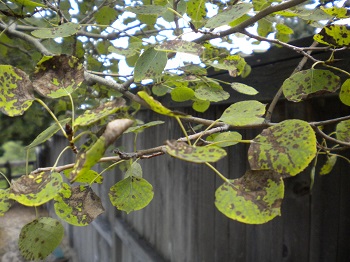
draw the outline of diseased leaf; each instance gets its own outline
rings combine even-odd
[[[2,189],[0,189],[0,217],[4,215],[10,208],[12,204],[10,198],[9,199],[10,188],[4,190]]]
[[[28,206],[38,206],[43,204],[49,201],[55,197],[60,190],[62,185],[62,177],[59,173],[55,172],[51,173],[50,171],[44,171],[39,173],[26,175],[23,176],[13,182],[10,191],[9,198],[13,199],[22,204]]]
[[[247,171],[243,177],[227,181],[216,190],[215,197],[215,204],[219,211],[231,219],[248,224],[262,224],[271,220],[277,216],[281,216],[281,204],[284,197],[284,184],[280,175],[273,171],[268,170],[264,171],[260,170],[258,171]]]
[[[206,22],[205,27],[212,28],[214,28],[229,24],[232,21],[239,18],[245,14],[252,8],[252,4],[248,3],[240,2],[236,4],[227,8],[221,12],[216,15],[212,17]]]
[[[337,47],[350,46],[350,26],[348,25],[344,25],[334,24],[332,25],[328,25],[323,28],[319,33],[314,35],[314,40],[320,43],[331,46]]]
[[[167,141],[166,151],[170,155],[176,158],[190,162],[196,163],[215,162],[226,156],[226,151],[220,147],[212,146],[197,147],[189,145],[183,142],[173,141]]]
[[[325,175],[329,174],[332,170],[334,166],[336,163],[337,159],[337,155],[330,155],[332,156],[327,156],[327,160],[321,168],[320,173],[320,175]]]
[[[139,210],[147,206],[153,198],[154,193],[152,185],[142,178],[138,176],[130,175],[128,176],[111,187],[109,193],[109,197],[112,204],[118,209],[129,213],[133,211]]]
[[[260,124],[264,122],[264,118],[261,117],[265,114],[265,109],[266,105],[259,102],[259,101],[252,100],[250,101],[244,101],[238,102],[232,105],[226,109],[220,118],[220,120],[230,125],[241,126],[247,125]]]
[[[339,95],[339,97],[342,103],[348,106],[350,106],[350,78],[349,78],[342,84],[341,89]]]
[[[336,129],[336,138],[339,140],[346,142],[350,142],[350,120],[344,120],[346,121],[341,121],[341,122],[337,124]]]
[[[248,155],[248,159],[252,170],[261,170],[272,169],[279,173],[292,176],[296,175],[305,169],[316,155],[316,137],[314,132],[310,125],[306,122],[301,120],[286,120],[282,122],[263,130],[261,134],[254,138],[249,148]]]
[[[41,217],[27,224],[22,228],[20,233],[19,238],[18,246],[22,256],[28,261],[45,259],[49,255],[52,253],[61,242],[63,238],[64,234],[64,228],[61,223],[57,220],[53,218],[47,217]]]
[[[42,39],[51,38],[67,37],[77,33],[80,27],[80,25],[75,23],[68,22],[58,26],[57,27],[42,29],[35,30],[31,32],[32,35],[38,38],[44,38]]]
[[[137,49],[132,48],[130,47],[126,49],[118,47],[110,46],[109,45],[108,50],[109,52],[113,53],[127,57],[132,57],[132,56],[137,54],[138,53]]]
[[[164,123],[164,121],[152,121],[150,122],[149,122],[145,124],[137,126],[131,127],[130,127],[123,133],[129,133],[131,132],[136,133],[140,133],[144,131],[144,129],[154,126],[159,125]]]
[[[226,147],[234,145],[240,142],[241,139],[242,141],[242,135],[237,132],[229,132],[231,131],[228,132],[216,133],[209,136],[208,136],[206,140],[211,142],[220,147]]]
[[[9,65],[0,65],[0,111],[7,115],[11,117],[21,115],[30,107],[32,103],[35,98],[33,92],[33,87],[28,75],[21,70]]]
[[[68,184],[64,183],[62,189],[55,198],[54,208],[56,213],[58,217],[70,224],[77,226],[85,226],[89,224],[99,215],[105,211],[103,207],[100,199],[93,191],[90,186],[82,186],[70,187]]]
[[[161,76],[164,69],[167,63],[167,56],[165,52],[158,51],[153,48],[149,48],[140,56],[135,65],[134,73],[134,77],[136,82],[139,82],[145,79],[155,79]]]
[[[311,69],[307,69],[294,74],[290,77],[285,80],[282,86],[284,95],[288,100],[295,102],[299,102],[314,95],[319,94],[334,92],[339,88],[340,84],[340,78],[330,71],[329,70]]]
[[[205,8],[206,1],[204,0],[189,0],[187,3],[187,13],[190,18],[192,23],[197,29],[203,26],[205,20],[204,19],[206,16],[206,6]]]
[[[236,91],[243,94],[248,95],[255,95],[259,93],[257,90],[252,87],[241,83],[235,82],[233,83],[231,83],[231,87]]]
[[[141,5],[143,6],[128,7],[127,6],[126,11],[141,15],[156,15],[160,16],[161,15],[167,11],[167,7],[166,6],[156,5]]]
[[[37,146],[45,142],[46,141],[59,131],[60,129],[59,125],[55,122],[37,136],[32,143],[25,147],[25,150],[28,150]],[[61,125],[63,127],[72,120],[70,119],[72,118],[68,118],[60,121],[59,122]]]
[[[90,110],[86,110],[83,114],[79,116],[75,119],[74,126],[87,126],[98,121],[103,118],[115,113],[125,106],[126,101],[122,98],[118,98],[118,99],[102,104],[98,107],[94,109]]]
[[[343,7],[339,7],[335,6],[328,8],[324,6],[320,6],[320,10],[321,9],[327,14],[334,17],[341,19],[341,18],[345,18],[349,17],[348,11],[347,8]]]
[[[207,100],[213,102],[217,102],[225,100],[227,100],[230,96],[228,92],[224,91],[222,87],[220,86],[209,86],[205,85],[196,89],[194,93],[195,97],[201,100]]]
[[[172,52],[179,52],[191,54],[199,56],[203,53],[204,49],[202,45],[187,41],[181,40],[168,40],[170,41],[166,41],[161,44],[156,46],[155,50],[159,51]]]
[[[74,90],[78,88],[84,80],[84,69],[78,58],[62,54],[63,55],[51,56],[44,56],[38,63],[35,71],[33,77],[33,84],[36,91],[43,96],[51,98],[57,98],[71,94]]]
[[[103,180],[103,176],[93,170],[90,170],[84,173],[75,180],[75,182],[82,183],[86,183],[90,184],[93,183],[102,184]],[[64,175],[69,179],[71,176],[71,172],[73,169],[74,168],[70,168],[63,171]]]

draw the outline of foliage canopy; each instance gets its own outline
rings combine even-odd
[[[110,169],[124,161],[131,162],[124,178],[110,188],[109,197],[115,207],[128,213],[144,208],[153,199],[153,187],[143,176],[140,159],[167,154],[184,161],[206,164],[224,181],[215,194],[215,204],[219,211],[231,219],[251,224],[265,223],[279,215],[284,193],[283,178],[297,175],[322,153],[330,159],[321,170],[322,175],[329,173],[338,156],[333,150],[350,147],[350,116],[310,123],[300,119],[286,119],[279,123],[272,123],[271,119],[276,103],[282,95],[290,101],[299,102],[312,96],[338,92],[341,104],[350,105],[350,73],[334,65],[338,52],[350,48],[350,28],[345,19],[349,18],[349,8],[335,1],[331,4],[313,3],[303,0],[281,0],[225,1],[179,0],[170,2],[162,0],[126,1],[99,0],[93,1],[50,1],[14,0],[0,2],[0,111],[12,119],[24,119],[34,106],[41,120],[46,109],[54,124],[37,134],[35,140],[27,146],[27,150],[43,143],[60,130],[69,141],[69,149],[76,153],[76,162],[67,166],[56,166],[27,171],[27,175],[12,183],[9,189],[0,191],[0,211],[2,215],[9,209],[13,200],[29,206],[37,206],[53,199],[56,212],[60,219],[77,226],[89,225],[104,209],[100,200],[91,187],[92,183],[103,183],[103,174],[91,169],[100,161],[112,161]],[[240,37],[253,44],[264,42],[301,53],[304,57],[291,76],[287,78],[269,105],[252,99],[231,104],[217,120],[196,118],[170,109],[158,101],[163,95],[176,102],[190,102],[194,110],[200,113],[210,109],[212,103],[227,100],[230,95],[222,84],[228,84],[234,91],[253,97],[257,92],[256,88],[238,83],[239,79],[248,77],[252,69],[237,48],[236,42]],[[184,133],[183,137],[152,148],[128,153],[118,151],[113,158],[104,158],[106,149],[125,133],[137,133],[163,122],[143,123],[136,118],[141,107],[177,120]],[[38,218],[23,228],[19,244],[23,256],[28,259],[42,259],[58,245],[64,231],[59,221],[51,218]],[[211,164],[226,156],[226,148],[240,143],[250,143],[248,154],[250,169],[240,179],[229,180]],[[286,43],[292,38],[304,31],[315,32],[314,43],[309,47],[299,47]],[[232,83],[223,83],[208,76],[208,70],[227,70],[232,78]],[[236,128],[261,128],[265,128],[256,138],[244,141]],[[202,129],[193,134],[187,134],[183,121],[204,125]],[[329,52],[329,59],[321,62],[311,55],[314,50]],[[335,138],[323,132],[321,126],[336,123]],[[182,53],[194,61],[180,63]],[[44,245],[30,245],[33,239],[40,239]],[[312,68],[303,68],[307,59],[313,62]],[[126,65],[132,69],[130,75],[124,74]],[[78,148],[75,143],[84,137],[83,145]],[[69,179],[70,183],[63,183],[62,174]],[[40,229],[45,229],[49,234],[43,236]],[[340,76],[347,79],[342,83]],[[301,23],[303,30],[297,28]]]

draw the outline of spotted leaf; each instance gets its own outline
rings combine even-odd
[[[340,84],[340,78],[330,71],[328,70],[313,69],[309,69],[298,72],[285,80],[282,86],[284,95],[287,99],[294,102],[298,102],[305,99],[310,97],[313,95],[334,92],[339,88]]]
[[[0,65],[0,111],[9,116],[16,116],[21,115],[30,107],[32,103],[35,98],[33,92],[33,86],[27,74],[21,70],[9,65]]]
[[[168,40],[170,41],[166,41],[161,44],[156,46],[155,50],[166,52],[179,52],[191,54],[199,56],[203,53],[204,49],[202,45],[187,41],[181,40]]]
[[[231,87],[236,91],[243,94],[248,95],[255,95],[259,93],[257,90],[250,86],[240,83],[235,82],[231,84]]]
[[[35,71],[33,77],[33,84],[36,91],[43,96],[51,98],[58,98],[72,93],[76,89],[77,89],[84,80],[84,70],[83,66],[76,57],[66,55],[62,54],[63,55],[51,56],[44,56],[38,63]]]
[[[215,146],[195,147],[187,144],[183,142],[173,141],[167,141],[166,151],[170,155],[176,158],[190,162],[197,163],[215,162],[226,156],[226,151],[219,147]]]
[[[350,106],[350,79],[348,79],[342,84],[341,89],[339,95],[339,97],[342,103],[348,106]]]
[[[322,44],[323,44],[336,47],[344,47],[342,46],[349,47],[350,45],[350,26],[348,25],[343,25],[336,24],[332,25],[328,25],[323,28],[319,33],[314,35],[314,40]]]
[[[243,177],[237,179],[229,180],[222,185],[216,190],[215,197],[215,204],[218,210],[231,219],[248,224],[262,224],[271,220],[277,216],[281,215],[281,205],[284,195],[284,184],[282,178],[278,173],[268,170],[264,171],[258,170],[260,171],[247,171]]]
[[[67,37],[76,34],[78,31],[80,26],[81,25],[69,22],[58,26],[57,27],[49,28],[35,30],[31,32],[32,35],[38,38],[44,38],[42,39],[50,38]]]
[[[336,129],[336,138],[339,140],[346,142],[350,142],[350,120],[344,120],[346,121],[341,121],[341,122],[337,124]]]
[[[310,125],[306,122],[301,120],[287,120],[263,130],[261,134],[254,138],[249,148],[248,155],[248,159],[252,170],[269,169],[277,171],[279,173],[294,176],[296,175],[305,169],[316,155],[316,137],[314,132]]]
[[[4,189],[6,190],[0,189],[0,216],[2,216],[10,209],[11,205],[11,201],[9,197],[9,195],[10,189]]]
[[[72,187],[65,183],[63,183],[62,189],[55,198],[54,207],[56,213],[58,217],[72,225],[81,226],[85,226],[89,224],[99,215],[105,211],[103,207],[100,199],[93,191],[90,186],[83,186],[83,185]]]
[[[213,102],[217,102],[221,101],[226,100],[230,97],[229,93],[223,90],[224,89],[220,86],[213,85],[209,86],[205,85],[206,86],[202,86],[196,89],[194,93],[195,97],[199,99],[200,100],[207,100]]]
[[[164,123],[164,121],[150,121],[152,122],[148,122],[148,123],[136,126],[130,127],[125,131],[125,133],[129,133],[131,132],[136,133],[140,133],[144,131],[145,129],[153,126],[160,125]]]
[[[167,62],[167,56],[165,52],[158,51],[153,48],[149,48],[140,56],[135,65],[134,74],[134,78],[136,82],[139,82],[145,79],[155,79],[161,76]]]
[[[26,175],[23,176],[13,182],[11,188],[9,197],[24,205],[29,206],[38,206],[43,204],[49,201],[55,197],[60,190],[62,185],[62,178],[60,174],[56,172],[51,173],[50,171],[44,171],[39,173]]]
[[[161,14],[166,12],[167,11],[167,7],[166,6],[156,5],[143,5],[141,6],[127,7],[126,10],[127,11],[140,15],[161,15]]]
[[[37,260],[41,260],[45,259],[48,255],[52,253],[61,242],[63,238],[64,234],[64,228],[58,220],[48,217],[41,217],[25,225],[20,232],[18,245],[22,256],[28,261]]]

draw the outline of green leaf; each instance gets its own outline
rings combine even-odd
[[[349,17],[347,8],[343,7],[339,7],[335,6],[328,8],[324,6],[320,6],[320,9],[324,11],[327,14],[333,17],[339,18],[339,19],[343,18],[347,18]]]
[[[284,197],[284,184],[281,177],[278,173],[269,170],[265,171],[258,170],[260,171],[247,171],[243,177],[237,179],[229,180],[222,185],[216,190],[215,197],[215,204],[219,211],[231,219],[248,224],[262,224],[271,220],[277,216],[281,215],[281,204]]]
[[[273,28],[272,22],[266,19],[262,19],[258,21],[258,26],[257,31],[259,36],[265,37],[269,34],[274,31]]]
[[[239,18],[245,14],[252,8],[252,4],[248,3],[241,2],[227,8],[220,13],[210,18],[205,25],[205,27],[212,28],[216,28],[225,25],[229,24],[232,21]]]
[[[78,58],[62,54],[57,56],[44,56],[38,63],[35,71],[33,77],[33,84],[36,91],[43,96],[51,98],[58,98],[73,93],[81,84],[84,80],[84,69]]]
[[[71,183],[75,182],[79,177],[90,171],[91,167],[95,165],[101,158],[104,154],[107,148],[133,124],[133,121],[129,119],[117,119],[108,123],[104,132],[97,140],[96,142],[92,144],[89,148],[78,153],[73,169],[71,173]]]
[[[16,116],[21,115],[30,107],[32,103],[35,98],[33,92],[33,87],[28,75],[21,70],[9,65],[0,65],[0,111],[9,116]]]
[[[327,93],[331,92],[335,92],[339,87],[340,83],[340,78],[330,71],[329,70],[311,69],[307,69],[294,74],[290,77],[285,80],[282,86],[284,95],[289,101],[299,102],[313,95]]]
[[[74,181],[80,183],[85,183],[89,184],[93,183],[102,184],[103,180],[103,176],[93,170],[89,170],[80,176]],[[71,172],[73,169],[74,168],[70,168],[63,171],[64,175],[69,179],[71,176]]]
[[[341,89],[339,95],[339,97],[342,103],[348,106],[350,106],[350,78],[349,78],[342,84]]]
[[[225,58],[222,62],[215,63],[209,64],[215,68],[223,70],[228,70],[230,75],[230,76],[235,77],[241,75],[247,68],[246,69],[247,64],[244,58],[243,58],[239,55],[230,55],[226,57]],[[244,72],[245,76],[247,75],[247,72]]]
[[[6,190],[0,189],[0,217],[4,215],[10,208],[12,204],[11,205],[11,201],[9,197],[10,189],[4,189]]]
[[[108,6],[104,6],[98,10],[94,15],[95,18],[97,23],[101,25],[108,25],[110,24],[117,19],[118,15],[118,12],[113,8]]]
[[[213,146],[197,147],[189,145],[183,142],[173,141],[167,141],[166,151],[170,155],[176,158],[186,161],[196,163],[215,162],[226,156],[226,151],[219,147]]]
[[[156,100],[151,96],[148,95],[147,92],[143,91],[139,91],[137,94],[147,103],[154,112],[164,115],[175,117],[186,117],[188,116],[184,115],[174,112],[167,108],[163,106],[160,102]]]
[[[165,85],[161,84],[156,84],[158,85],[153,85],[152,88],[152,93],[157,96],[163,96],[167,94],[169,90],[169,87]]]
[[[40,3],[34,1],[26,0],[11,0],[11,2],[15,3],[20,6],[33,7],[45,7],[47,6]]]
[[[98,107],[92,110],[87,110],[81,115],[76,118],[74,123],[74,127],[79,126],[87,126],[98,121],[103,118],[115,113],[125,106],[126,101],[124,99],[120,98],[115,100],[102,104]]]
[[[50,38],[67,37],[73,35],[77,33],[81,25],[69,22],[58,26],[57,27],[42,29],[35,30],[31,32],[32,35],[38,38],[44,38],[42,39]]]
[[[59,173],[55,172],[51,173],[50,171],[44,171],[39,173],[26,175],[23,176],[13,182],[11,188],[9,197],[24,205],[29,206],[38,206],[43,204],[49,201],[55,197],[60,190],[62,185],[62,177]]]
[[[204,100],[197,100],[199,99],[195,100],[193,104],[192,103],[192,107],[195,111],[200,112],[204,112],[208,109],[210,105],[210,101]]]
[[[127,57],[131,57],[138,54],[138,53],[137,49],[132,48],[128,48],[126,49],[118,47],[110,46],[109,45],[108,50],[109,52],[113,53]]]
[[[145,124],[137,126],[131,127],[130,127],[123,133],[129,133],[131,132],[136,133],[140,133],[142,132],[147,128],[154,126],[159,125],[164,123],[164,121],[152,121],[150,122],[149,122]]]
[[[191,19],[192,24],[197,28],[199,28],[203,26],[205,20],[204,19],[206,16],[206,6],[205,8],[206,1],[204,0],[189,0],[187,3],[187,13],[188,15]]]
[[[205,139],[208,141],[215,143],[216,146],[222,147],[226,147],[234,145],[238,143],[242,140],[242,135],[237,132],[229,132],[231,131],[228,132],[216,133],[209,136]]]
[[[332,156],[327,156],[327,160],[323,166],[322,166],[320,171],[320,175],[325,175],[329,174],[332,170],[337,160],[337,155],[330,155]]]
[[[220,86],[210,86],[204,85],[206,86],[202,86],[196,89],[194,93],[195,97],[201,100],[207,100],[213,102],[217,102],[225,100],[227,100],[230,96],[228,92],[224,91],[222,87]]]
[[[259,93],[257,90],[252,87],[241,83],[235,82],[233,83],[231,83],[231,87],[236,91],[243,94],[248,95],[255,95]]]
[[[181,102],[189,100],[193,98],[195,94],[195,93],[193,90],[193,89],[186,87],[177,87],[171,90],[171,97],[173,101],[177,102]]]
[[[336,138],[339,140],[346,142],[350,142],[350,120],[344,120],[346,121],[341,121],[341,122],[337,124],[336,129]]]
[[[28,150],[37,146],[45,142],[60,130],[61,130],[59,125],[55,122],[55,123],[51,125],[45,130],[38,135],[38,136],[34,139],[35,140],[23,149]],[[67,118],[60,121],[59,122],[63,127],[71,121],[71,118]]]
[[[135,81],[138,82],[145,79],[154,79],[160,77],[166,65],[167,61],[167,56],[165,52],[156,51],[154,48],[149,48],[140,56],[135,65],[134,74]]]
[[[18,244],[21,254],[25,259],[29,261],[36,260],[40,260],[44,259],[54,251],[61,242],[63,238],[64,234],[64,228],[61,223],[57,220],[53,218],[47,217],[41,217],[27,224],[22,228],[19,236],[19,240]]]
[[[314,132],[310,125],[306,122],[301,120],[287,120],[263,130],[261,134],[254,138],[249,148],[248,155],[248,159],[252,170],[271,169],[282,174],[293,176],[296,175],[305,169],[316,155],[316,137]]]
[[[181,40],[168,40],[170,41],[165,41],[161,44],[156,46],[155,50],[159,51],[172,52],[179,52],[191,54],[199,56],[203,53],[204,49],[202,45],[187,41]]]
[[[127,6],[126,11],[141,15],[156,15],[160,16],[161,15],[167,11],[167,7],[166,6],[154,5],[141,5],[143,6],[128,7]]]
[[[142,178],[142,168],[140,164],[138,162],[134,161],[128,169],[125,174],[124,178],[131,177],[131,176],[135,177]]]
[[[324,27],[319,33],[314,35],[314,40],[320,43],[331,46],[337,47],[350,46],[350,26],[348,25],[343,25],[335,24],[333,25],[329,25]]]
[[[266,105],[259,102],[259,101],[252,100],[250,101],[244,101],[238,102],[232,105],[226,109],[220,118],[220,120],[230,125],[239,126],[252,125],[256,124],[260,124],[264,122],[264,118],[261,117],[265,114],[265,109]]]
[[[139,210],[147,206],[153,198],[154,194],[152,185],[148,181],[138,176],[130,175],[117,183],[110,188],[109,195],[110,200],[113,206],[120,210],[124,211],[127,213],[134,211]]]
[[[292,34],[294,33],[293,29],[292,29],[288,26],[284,24],[277,24],[276,26],[276,30],[281,34],[288,34],[286,35]]]
[[[54,207],[56,213],[58,217],[70,224],[77,226],[85,226],[91,223],[96,217],[104,212],[104,208],[103,207],[100,199],[93,191],[90,186],[82,186],[70,187],[68,184],[64,183],[62,189],[55,198]]]

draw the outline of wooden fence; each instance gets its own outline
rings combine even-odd
[[[121,179],[122,175],[118,168],[105,175],[105,183],[101,186],[94,186],[95,191],[101,198],[106,211],[88,227],[76,227],[65,225],[72,245],[79,255],[79,261],[85,262],[102,261],[140,262],[151,261],[191,262],[204,261],[212,262],[239,261],[284,261],[315,261],[350,261],[350,183],[349,164],[345,161],[339,160],[331,174],[324,176],[317,175],[312,190],[310,188],[310,169],[308,168],[296,177],[285,179],[285,196],[282,207],[282,216],[262,225],[247,225],[228,219],[215,208],[214,201],[215,190],[222,184],[222,180],[204,165],[188,163],[164,155],[159,157],[140,161],[143,169],[143,175],[154,187],[154,199],[145,209],[127,214],[117,211],[110,203],[108,197],[109,188]],[[267,53],[246,59],[253,68],[252,75],[245,79],[229,79],[252,85],[261,91],[261,95],[253,99],[268,101],[300,61],[301,57],[296,53],[274,48]],[[327,98],[312,99],[305,103],[292,103],[282,100],[275,109],[274,121],[280,121],[287,118],[295,118],[307,120],[322,120],[345,115],[350,113],[349,108],[340,105],[337,97],[331,96]],[[146,122],[154,120],[166,120],[166,124],[148,129],[137,138],[137,149],[144,149],[163,144],[165,140],[181,136],[181,131],[175,121],[171,121],[151,112],[145,111],[137,116]],[[248,145],[240,144],[228,149],[228,156],[214,165],[230,179],[241,177],[249,167],[247,161]],[[230,104],[239,99],[252,99],[233,93],[230,100],[213,107],[202,117],[216,120]],[[49,143],[51,163],[55,160],[61,149],[68,145],[63,137],[57,136]],[[133,151],[133,136],[128,134],[121,138],[116,147],[121,146],[123,151],[129,152]],[[245,139],[251,139],[262,130],[238,130]],[[61,163],[70,163],[74,161],[73,154],[65,154]],[[217,73],[217,77],[226,81],[230,78],[227,74]],[[189,107],[176,108],[196,116]],[[350,51],[344,51],[342,55],[349,57]],[[175,106],[169,101],[163,101],[170,106]],[[299,46],[306,46],[307,42],[301,42]],[[319,57],[325,56],[320,52]]]

